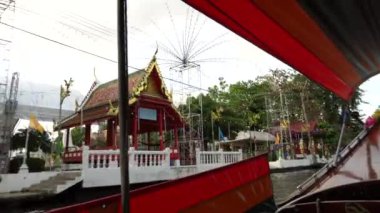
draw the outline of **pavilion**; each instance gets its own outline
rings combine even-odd
[[[149,150],[154,146],[161,150],[165,149],[164,133],[169,131],[174,139],[170,148],[175,151],[178,158],[178,133],[179,129],[184,127],[184,119],[173,104],[171,95],[165,85],[160,72],[155,56],[154,55],[146,69],[142,69],[128,75],[129,91],[128,98],[130,109],[128,123],[128,134],[131,138],[131,142],[130,146],[136,150],[141,149]],[[84,140],[83,145],[92,147],[91,132],[92,125],[102,122],[106,122],[106,147],[103,149],[118,149],[119,143],[117,135],[119,130],[118,123],[118,93],[118,79],[102,84],[98,84],[95,82],[82,102],[77,108],[74,114],[63,119],[59,124],[61,129],[66,131],[64,163],[77,162],[78,164],[81,160],[80,156],[68,158],[69,149],[69,138],[70,128],[81,126],[85,126],[84,131]],[[158,137],[159,144],[153,144],[151,136],[154,131]]]

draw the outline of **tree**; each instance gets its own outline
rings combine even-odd
[[[84,129],[81,127],[76,127],[72,129],[71,132],[72,141],[73,145],[80,147],[82,146],[82,142],[84,141]]]
[[[203,102],[204,133],[205,137],[211,138],[212,134],[211,121],[212,114],[218,114],[218,119],[214,119],[215,125],[225,131],[228,129],[235,133],[242,130],[250,129],[263,130],[268,126],[277,125],[281,122],[287,121],[291,124],[297,122],[316,121],[322,124],[320,130],[329,132],[321,135],[327,137],[325,142],[337,143],[337,136],[331,133],[339,133],[342,120],[342,106],[348,105],[351,111],[357,111],[359,105],[363,102],[361,98],[363,94],[363,90],[357,89],[349,102],[344,101],[331,92],[326,90],[302,75],[293,70],[274,69],[268,75],[260,76],[255,80],[241,81],[228,85],[223,78],[219,78],[219,84],[213,86],[208,89],[208,94],[201,94]],[[346,126],[347,130],[344,136],[344,140],[348,141],[356,135],[361,129],[361,123],[350,115]],[[192,112],[200,112],[199,106],[193,104],[197,102],[195,97],[189,97],[187,103],[180,106],[185,112],[190,102]]]
[[[27,153],[27,159],[29,159],[29,154],[31,151],[34,152],[38,151],[38,149],[40,149],[45,153],[50,153],[51,151],[51,147],[52,143],[51,142],[50,135],[45,131],[42,133],[33,129],[30,129],[29,134],[29,139]],[[11,150],[16,150],[25,148],[27,129],[19,129],[17,133],[11,137]]]
[[[54,139],[54,145],[53,143],[54,151],[53,149],[54,157],[55,158],[59,156],[63,153],[63,134],[62,132],[58,132],[58,137]]]

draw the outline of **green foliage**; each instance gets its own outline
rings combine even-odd
[[[94,145],[96,148],[103,148],[107,146],[106,141],[104,138],[97,137],[95,140]]]
[[[29,172],[40,172],[45,170],[45,161],[43,159],[37,158],[29,158],[27,161],[28,169],[29,167]]]
[[[72,129],[71,132],[72,139],[73,145],[80,147],[82,146],[82,142],[84,141],[84,128],[78,127],[76,127]]]
[[[34,152],[38,151],[39,147],[44,153],[50,153],[51,151],[51,145],[50,135],[45,131],[42,133],[32,129],[29,132],[29,138],[28,147],[27,158],[29,158],[29,152]],[[11,137],[11,150],[16,150],[20,149],[25,148],[27,129],[19,129],[17,133]]]
[[[321,131],[321,135],[320,133],[319,137],[323,138],[323,141],[328,144],[333,144],[337,142],[339,137],[339,131],[337,131],[337,126],[334,126],[329,123],[325,121],[323,121],[319,123],[318,127]]]
[[[56,156],[59,156],[62,152],[63,154],[63,133],[61,132],[59,132],[59,134],[57,138],[55,138],[53,146],[53,151]]]
[[[17,158],[12,158],[14,159],[10,160],[9,165],[9,173],[18,173],[20,166],[22,165],[23,159],[22,157],[15,157]]]
[[[37,158],[31,158],[27,159],[26,163],[29,169],[29,172],[40,172],[45,170],[45,162],[43,159]],[[11,160],[9,166],[9,173],[18,173],[19,170],[23,162],[23,158],[21,157],[16,157]]]
[[[297,73],[293,70],[285,70],[277,69],[270,70],[270,74],[259,77],[255,80],[240,81],[233,84],[228,85],[223,78],[219,78],[219,84],[208,88],[208,94],[201,94],[197,97],[192,97],[188,98],[187,104],[180,106],[181,112],[188,112],[189,103],[192,113],[201,113],[199,99],[202,98],[203,110],[203,119],[204,135],[206,140],[212,137],[211,121],[214,121],[214,135],[217,135],[218,126],[226,134],[229,128],[230,130],[232,139],[238,131],[249,129],[254,130],[264,130],[274,125],[284,119],[289,119],[290,123],[309,121],[318,121],[321,125],[321,130],[325,139],[326,143],[336,143],[338,139],[338,135],[340,131],[341,119],[341,110],[343,105],[348,104],[349,108],[354,111],[358,109],[359,104],[364,102],[361,99],[363,91],[359,89],[355,92],[351,101],[347,103],[332,93],[322,88],[302,75]],[[361,129],[360,123],[350,119],[347,125],[347,129],[344,140],[348,140],[358,133]],[[278,114],[279,109],[287,107],[287,113]]]

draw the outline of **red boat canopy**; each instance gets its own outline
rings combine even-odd
[[[346,100],[350,98],[357,87],[363,82],[379,72],[380,62],[380,16],[378,12],[380,8],[380,1],[338,0],[333,1],[327,0],[237,0],[185,0],[185,2],[254,44],[274,56],[296,69],[312,80]]]

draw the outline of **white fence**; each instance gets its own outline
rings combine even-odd
[[[116,168],[120,167],[120,150],[89,150],[88,146],[84,146],[83,149],[82,161],[83,163],[83,168],[88,169]],[[168,148],[162,151],[148,151],[136,150],[132,147],[128,150],[129,162],[129,167],[140,167],[144,168],[149,167],[170,167],[170,149]]]
[[[236,152],[225,152],[221,149],[218,151],[200,151],[198,147],[196,150],[196,159],[197,165],[202,165],[219,164],[223,164],[221,165],[227,164],[234,163],[239,161],[242,160],[242,150],[240,149]]]
[[[140,183],[167,180],[171,180],[215,168],[242,160],[242,151],[234,152],[224,152],[221,150],[212,152],[196,150],[197,161],[197,165],[191,166],[170,166],[170,149],[168,148],[162,151],[148,151],[136,150],[132,147],[128,152],[129,160],[129,171],[130,183]],[[91,150],[86,146],[83,147],[82,162],[83,187],[93,187],[119,185],[120,183],[120,159],[119,150]]]

